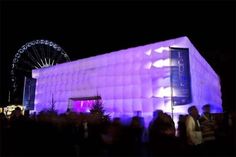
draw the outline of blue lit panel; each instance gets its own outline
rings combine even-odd
[[[191,83],[190,70],[189,65],[190,67],[189,60],[189,50],[185,48],[171,48],[171,61],[173,62],[171,68],[171,77],[172,97],[173,105],[184,105],[188,104],[192,102],[191,87]]]

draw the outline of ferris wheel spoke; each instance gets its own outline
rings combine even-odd
[[[54,60],[52,60],[52,64],[50,65],[54,65]]]
[[[48,56],[47,51],[45,48],[45,45],[41,45],[42,48],[45,54],[45,55],[46,60]],[[47,44],[47,46],[48,46],[48,45]]]
[[[36,65],[34,65],[30,62],[26,60],[22,60],[22,62],[26,64],[32,68],[36,67],[34,66]]]
[[[54,62],[56,65],[56,61],[59,55],[56,55],[53,60],[53,64]]]
[[[43,66],[47,65],[46,61],[44,64],[44,61],[42,59],[36,60],[33,56],[32,60],[33,59],[35,60],[33,60],[35,64],[36,62],[37,67],[40,68],[45,67]]]
[[[42,58],[46,58],[44,50],[42,46],[43,45],[39,45],[40,50],[42,54]]]
[[[48,58],[48,66],[50,66],[50,58]]]
[[[48,45],[46,49],[47,53],[47,57],[49,61],[48,60],[50,66],[50,51],[51,47],[49,46]]]
[[[53,51],[53,57],[52,57],[54,61],[55,62],[58,57],[59,55],[60,57],[60,53],[58,53],[55,51]]]
[[[44,66],[42,65],[38,62],[37,61],[38,66],[35,67],[41,68]]]
[[[45,62],[45,66],[47,66],[48,65],[47,60],[48,59],[44,58]]]
[[[27,49],[26,52],[27,50],[27,55],[30,59],[31,60],[34,62],[38,62],[37,61]]]
[[[38,65],[37,67],[40,66],[38,67],[42,67],[44,66],[40,64],[29,52],[27,53],[29,57],[34,63]]]
[[[39,61],[35,61],[34,63],[36,67],[40,68],[43,67],[43,63],[42,65]]]
[[[40,56],[36,48],[32,47],[34,53],[38,61],[40,61]]]
[[[42,67],[38,65],[38,62],[34,62],[31,60],[27,61],[29,60],[22,60],[22,62],[26,64],[32,68],[37,68]]]
[[[44,59],[40,59],[41,64],[44,65],[45,65],[44,61],[42,60]]]

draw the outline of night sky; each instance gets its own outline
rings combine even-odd
[[[1,71],[0,78],[1,83],[0,104],[6,106],[8,90],[10,85],[9,77],[10,69],[13,57],[19,48],[27,42],[38,39],[47,39],[53,41],[61,46],[67,53],[72,61],[74,60],[118,50],[152,43],[182,36],[187,36],[192,42],[202,55],[219,75],[221,79],[222,90],[223,106],[226,111],[235,111],[235,39],[236,7],[234,2],[188,2],[156,2],[152,1],[146,2],[91,2],[44,2],[17,2],[9,1],[7,2],[1,2],[1,44],[0,59]]]

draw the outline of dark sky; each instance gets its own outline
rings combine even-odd
[[[194,45],[219,75],[221,79],[223,99],[223,103],[225,110],[234,110],[235,102],[235,48],[236,8],[235,3],[222,1],[223,2],[173,2],[169,1],[165,2],[156,2],[152,1],[146,2],[90,2],[27,2],[9,1],[1,3],[1,50],[0,54],[1,72],[1,86],[0,103],[5,104],[7,100],[7,94],[9,83],[9,75],[10,67],[13,57],[19,48],[27,42],[37,39],[47,39],[53,41],[61,46],[67,53],[72,60],[74,60],[117,50],[156,42],[181,36],[188,36]]]

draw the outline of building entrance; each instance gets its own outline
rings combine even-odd
[[[93,97],[86,97],[74,98],[70,98],[69,101],[68,109],[71,109],[69,110],[75,112],[79,113],[81,112],[83,113],[90,112],[91,107],[93,106],[96,101],[101,100],[101,97],[99,96],[95,96]]]

